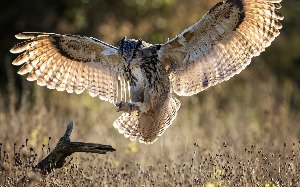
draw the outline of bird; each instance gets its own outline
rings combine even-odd
[[[18,72],[21,76],[27,74],[27,81],[36,81],[38,85],[53,89],[79,94],[86,90],[92,96],[111,103],[115,105],[117,111],[123,113],[113,123],[114,127],[127,138],[147,144],[151,144],[157,140],[173,122],[181,105],[176,96],[192,96],[210,87],[227,80],[239,73],[250,63],[252,58],[263,52],[280,33],[282,26],[280,22],[284,17],[278,11],[281,7],[281,0],[225,0],[218,3],[194,24],[163,44],[151,44],[141,40],[122,38],[116,47],[92,37],[68,34],[62,34],[35,32],[23,32],[16,35],[17,39],[24,40],[11,48],[10,53],[21,53],[11,64],[16,65],[22,65]]]

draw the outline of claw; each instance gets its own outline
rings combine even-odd
[[[116,108],[117,107],[116,111],[119,112],[121,111],[122,103],[122,101],[115,103]]]
[[[121,102],[116,102],[115,105],[117,107],[116,111],[118,112],[123,111],[129,113],[130,116],[132,111],[137,111],[137,115],[139,116],[141,112],[140,106],[142,105],[139,103],[131,102],[133,103],[131,103],[120,101]]]
[[[118,102],[115,103],[115,104],[117,107],[121,107],[119,106],[122,105],[122,101]]]
[[[134,108],[135,106],[135,103],[130,103],[129,108],[131,112]]]

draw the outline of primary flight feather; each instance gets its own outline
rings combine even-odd
[[[124,112],[113,124],[118,131],[132,140],[138,140],[143,143],[149,144],[154,142],[172,123],[180,107],[180,101],[174,97],[173,92],[180,96],[190,96],[228,79],[242,71],[250,62],[253,56],[258,56],[277,37],[282,26],[279,21],[284,18],[277,10],[281,8],[280,0],[226,0],[217,4],[201,19],[174,38],[163,44],[152,45],[141,40],[123,38],[117,48],[91,37],[72,35],[63,35],[51,33],[42,33],[26,32],[17,34],[16,38],[25,40],[12,48],[11,53],[23,53],[13,61],[13,65],[22,65],[18,73],[22,75],[27,74],[28,81],[37,81],[37,84],[48,88],[80,94],[85,90],[93,97],[97,96],[102,100],[110,102],[116,105],[118,111]]]

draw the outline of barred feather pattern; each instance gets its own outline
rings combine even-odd
[[[151,108],[146,113],[142,113],[138,115],[136,111],[130,114],[126,113],[122,114],[113,124],[116,129],[127,138],[129,138],[132,140],[137,140],[141,143],[150,144],[154,143],[165,131],[172,123],[175,118],[180,107],[180,101],[174,97],[170,96],[163,100],[160,105]]]
[[[173,90],[178,96],[190,96],[229,79],[236,74],[240,73],[250,62],[252,58],[263,52],[279,34],[282,27],[279,21],[284,18],[278,11],[281,7],[280,0],[226,0],[217,4],[202,18],[193,25],[174,38],[161,45],[152,45],[140,40],[122,38],[118,49],[94,38],[72,35],[62,35],[50,33],[20,33],[15,37],[25,40],[11,49],[11,53],[23,53],[13,61],[13,65],[22,65],[18,73],[22,75],[27,74],[28,81],[36,81],[39,85],[71,93],[81,93],[86,89],[91,96],[98,96],[103,100],[113,103],[117,101],[133,101],[138,105],[139,113],[134,109],[130,114],[132,103],[125,102],[127,107],[118,109],[124,112],[112,125],[128,138],[148,144],[152,143],[165,132],[175,118],[180,107],[180,102],[172,94]]]
[[[201,19],[189,28],[184,31],[175,38],[169,41],[161,48],[160,55],[161,61],[170,73],[171,80],[174,92],[180,96],[189,96],[200,92],[219,83],[227,80],[236,74],[240,73],[250,62],[252,57],[257,56],[268,47],[275,38],[279,35],[279,31],[282,27],[279,21],[284,18],[277,10],[282,7],[280,4],[281,0],[228,0],[219,3],[215,6]]]
[[[46,86],[50,89],[55,89],[59,91],[66,91],[69,93],[75,93],[79,94],[86,90],[93,97],[98,96],[103,100],[115,103],[119,96],[124,98],[128,89],[124,75],[123,64],[116,48],[93,38],[71,35],[62,35],[50,33],[21,33],[15,36],[19,39],[25,39],[25,41],[18,44],[11,49],[11,53],[22,53],[13,62],[14,65],[23,65],[18,72],[20,75],[28,74],[27,80],[32,81],[37,81],[38,86]]]

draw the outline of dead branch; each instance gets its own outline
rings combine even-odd
[[[72,132],[73,128],[73,123],[71,120],[67,126],[67,128],[65,133],[63,137],[62,136],[53,151],[44,159],[38,163],[34,168],[39,170],[44,174],[46,174],[51,172],[55,169],[57,169],[63,167],[66,161],[65,158],[76,152],[95,153],[101,154],[105,154],[108,152],[112,152],[116,150],[110,145],[105,145],[92,143],[76,142],[71,142],[70,140],[70,136]]]

